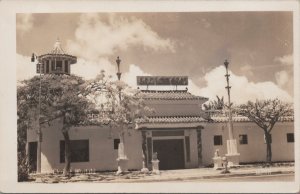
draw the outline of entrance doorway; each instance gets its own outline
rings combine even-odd
[[[29,154],[28,152],[29,168],[29,172],[32,172],[37,170],[37,142],[29,142],[28,146],[28,150]]]
[[[159,167],[161,170],[180,169],[184,169],[185,165],[184,160],[184,143],[183,139],[169,139],[167,140],[153,140],[153,153],[156,152],[158,153]]]

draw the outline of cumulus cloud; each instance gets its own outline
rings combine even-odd
[[[125,82],[130,86],[134,88],[138,87],[137,86],[137,81],[136,77],[139,76],[151,76],[151,74],[144,72],[141,68],[134,64],[131,64],[129,67],[129,71],[125,73],[124,72],[123,78],[122,76],[124,82]]]
[[[171,40],[162,38],[145,23],[141,20],[134,17],[128,18],[111,14],[108,19],[101,18],[98,14],[82,14],[75,33],[75,40],[69,40],[67,46],[69,51],[74,54],[81,57],[92,60],[98,59],[100,57],[106,56],[114,54],[117,49],[125,50],[132,46],[141,46],[145,49],[151,49],[155,51],[160,51],[165,50],[174,51],[174,45]]]
[[[108,59],[108,57],[114,54],[119,50],[125,50],[134,47],[140,47],[146,50],[174,52],[174,43],[169,39],[165,39],[161,37],[155,32],[145,23],[140,19],[133,17],[128,18],[111,14],[107,17],[102,17],[98,14],[82,14],[78,23],[78,26],[75,31],[75,39],[67,41],[67,51],[78,57],[77,64],[72,65],[72,73],[83,77],[86,79],[93,79],[101,70],[105,70],[107,75],[111,75],[116,79],[116,65],[111,63]],[[122,80],[135,88],[137,87],[136,80],[136,76],[149,75],[151,74],[145,73],[138,65],[130,64],[128,72],[123,71]]]
[[[115,75],[116,71],[116,69],[107,58],[99,58],[99,59],[95,61],[87,60],[82,58],[78,58],[77,63],[72,65],[71,68],[71,73],[82,77],[86,79],[92,79],[96,77],[100,72],[102,70],[104,70],[105,71],[107,75]]]
[[[284,65],[293,65],[293,55],[285,55],[281,57],[277,57],[273,60],[276,62],[278,62]]]
[[[28,56],[25,56],[18,54],[16,56],[16,60],[17,66],[16,64],[17,76],[17,80],[19,81],[33,77],[34,75],[38,75],[36,73],[36,63],[32,63],[31,60],[32,59]]]
[[[254,74],[252,70],[252,69],[251,65],[247,64],[243,65],[240,69],[245,75],[253,76]]]
[[[247,102],[249,100],[254,101],[257,99],[265,99],[278,98],[284,101],[290,102],[294,99],[285,91],[278,87],[275,83],[269,81],[265,82],[259,82],[257,83],[251,82],[244,76],[238,76],[231,72],[230,71],[231,76],[230,77],[230,85],[232,86],[231,93],[232,102],[238,104]],[[227,94],[225,88],[225,80],[224,76],[225,68],[226,67],[220,66],[205,74],[204,78],[207,84],[206,87],[200,89],[196,94],[208,97],[211,99],[215,99],[216,95],[223,96],[227,99]]]
[[[18,31],[22,33],[26,33],[26,32],[30,31],[33,26],[33,18],[32,14],[17,14],[17,18],[16,27]]]
[[[281,87],[285,86],[285,83],[286,85],[289,81],[289,74],[284,70],[282,71],[276,72],[275,75],[276,80],[277,84]]]

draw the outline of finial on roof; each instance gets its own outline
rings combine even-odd
[[[61,43],[59,37],[56,39],[55,45],[54,43],[54,48],[60,47]]]
[[[61,43],[59,37],[57,37],[57,39],[54,45],[54,47],[52,51],[50,52],[53,54],[65,54],[65,53],[61,47]]]

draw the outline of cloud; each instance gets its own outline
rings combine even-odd
[[[231,92],[231,96],[232,102],[238,104],[247,102],[249,100],[254,101],[257,99],[265,99],[278,98],[284,101],[291,102],[293,99],[288,93],[280,88],[274,83],[269,81],[267,82],[259,82],[257,83],[251,82],[244,76],[238,76],[231,72],[230,71],[231,76],[230,77],[230,84],[232,87]],[[224,96],[227,101],[227,94],[225,88],[225,84],[226,84],[224,75],[225,69],[222,65],[205,74],[204,78],[207,84],[206,87],[200,89],[196,94],[214,99],[216,98],[216,95],[220,96]]]
[[[242,73],[246,75],[253,76],[254,74],[252,70],[253,70],[251,65],[247,64],[243,65],[242,65],[240,69]]]
[[[16,59],[17,67],[16,65],[17,75],[17,80],[19,81],[30,78],[36,75],[36,63],[32,63],[31,61],[31,57],[27,56],[19,55],[21,54],[16,54]]]
[[[284,71],[276,72],[275,75],[276,81],[279,86],[282,87],[286,85],[289,81],[289,75],[286,71],[282,70]]]
[[[17,14],[17,19],[16,26],[17,30],[22,33],[22,34],[30,31],[33,26],[33,23],[34,19],[32,15],[33,14]]]
[[[135,88],[139,87],[137,86],[137,82],[136,77],[139,76],[151,76],[151,74],[144,72],[141,68],[134,64],[131,64],[129,67],[129,71],[125,73],[124,74],[122,78],[123,78],[122,80],[128,84],[130,86],[134,88]]]
[[[140,19],[133,17],[129,18],[113,15],[115,14],[110,15],[108,19],[102,18],[96,14],[82,14],[75,33],[75,40],[69,40],[67,44],[68,51],[80,57],[91,60],[95,60],[100,57],[112,55],[118,50],[125,50],[133,46],[141,46],[145,49],[150,49],[156,51],[164,51],[162,50],[174,51],[174,44],[171,40],[162,38]]]
[[[99,59],[95,61],[87,60],[82,58],[78,58],[77,63],[72,65],[71,68],[71,73],[82,77],[86,79],[92,79],[96,77],[100,72],[101,70],[105,70],[107,76],[108,75],[115,75],[116,71],[115,65],[114,67],[107,58],[99,58]]]
[[[289,54],[291,55],[285,55],[281,57],[275,57],[274,61],[277,62],[278,62],[284,65],[293,65],[293,55]]]

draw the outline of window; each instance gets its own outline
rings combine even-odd
[[[48,59],[46,62],[46,73],[49,73],[49,68],[50,64],[49,66],[50,62]]]
[[[55,61],[51,61],[51,71],[55,71]]]
[[[88,162],[89,160],[89,140],[72,140],[70,141],[71,157],[71,162]],[[63,141],[60,141],[60,162],[63,163],[65,162],[65,141],[61,140]]]
[[[270,133],[270,143],[272,143],[272,135]],[[266,138],[264,134],[264,143],[266,143]]]
[[[117,150],[119,146],[120,140],[121,139],[114,139],[114,149]]]
[[[69,69],[68,71],[68,61],[66,60],[64,61],[65,69],[65,73],[68,73]]]
[[[222,135],[215,135],[214,138],[214,145],[222,145]]]
[[[239,135],[239,143],[242,144],[248,144],[248,139],[246,134],[241,134],[243,135]]]
[[[287,142],[290,143],[294,142],[294,133],[287,133]]]
[[[58,71],[62,71],[62,61],[56,61],[56,70]]]

